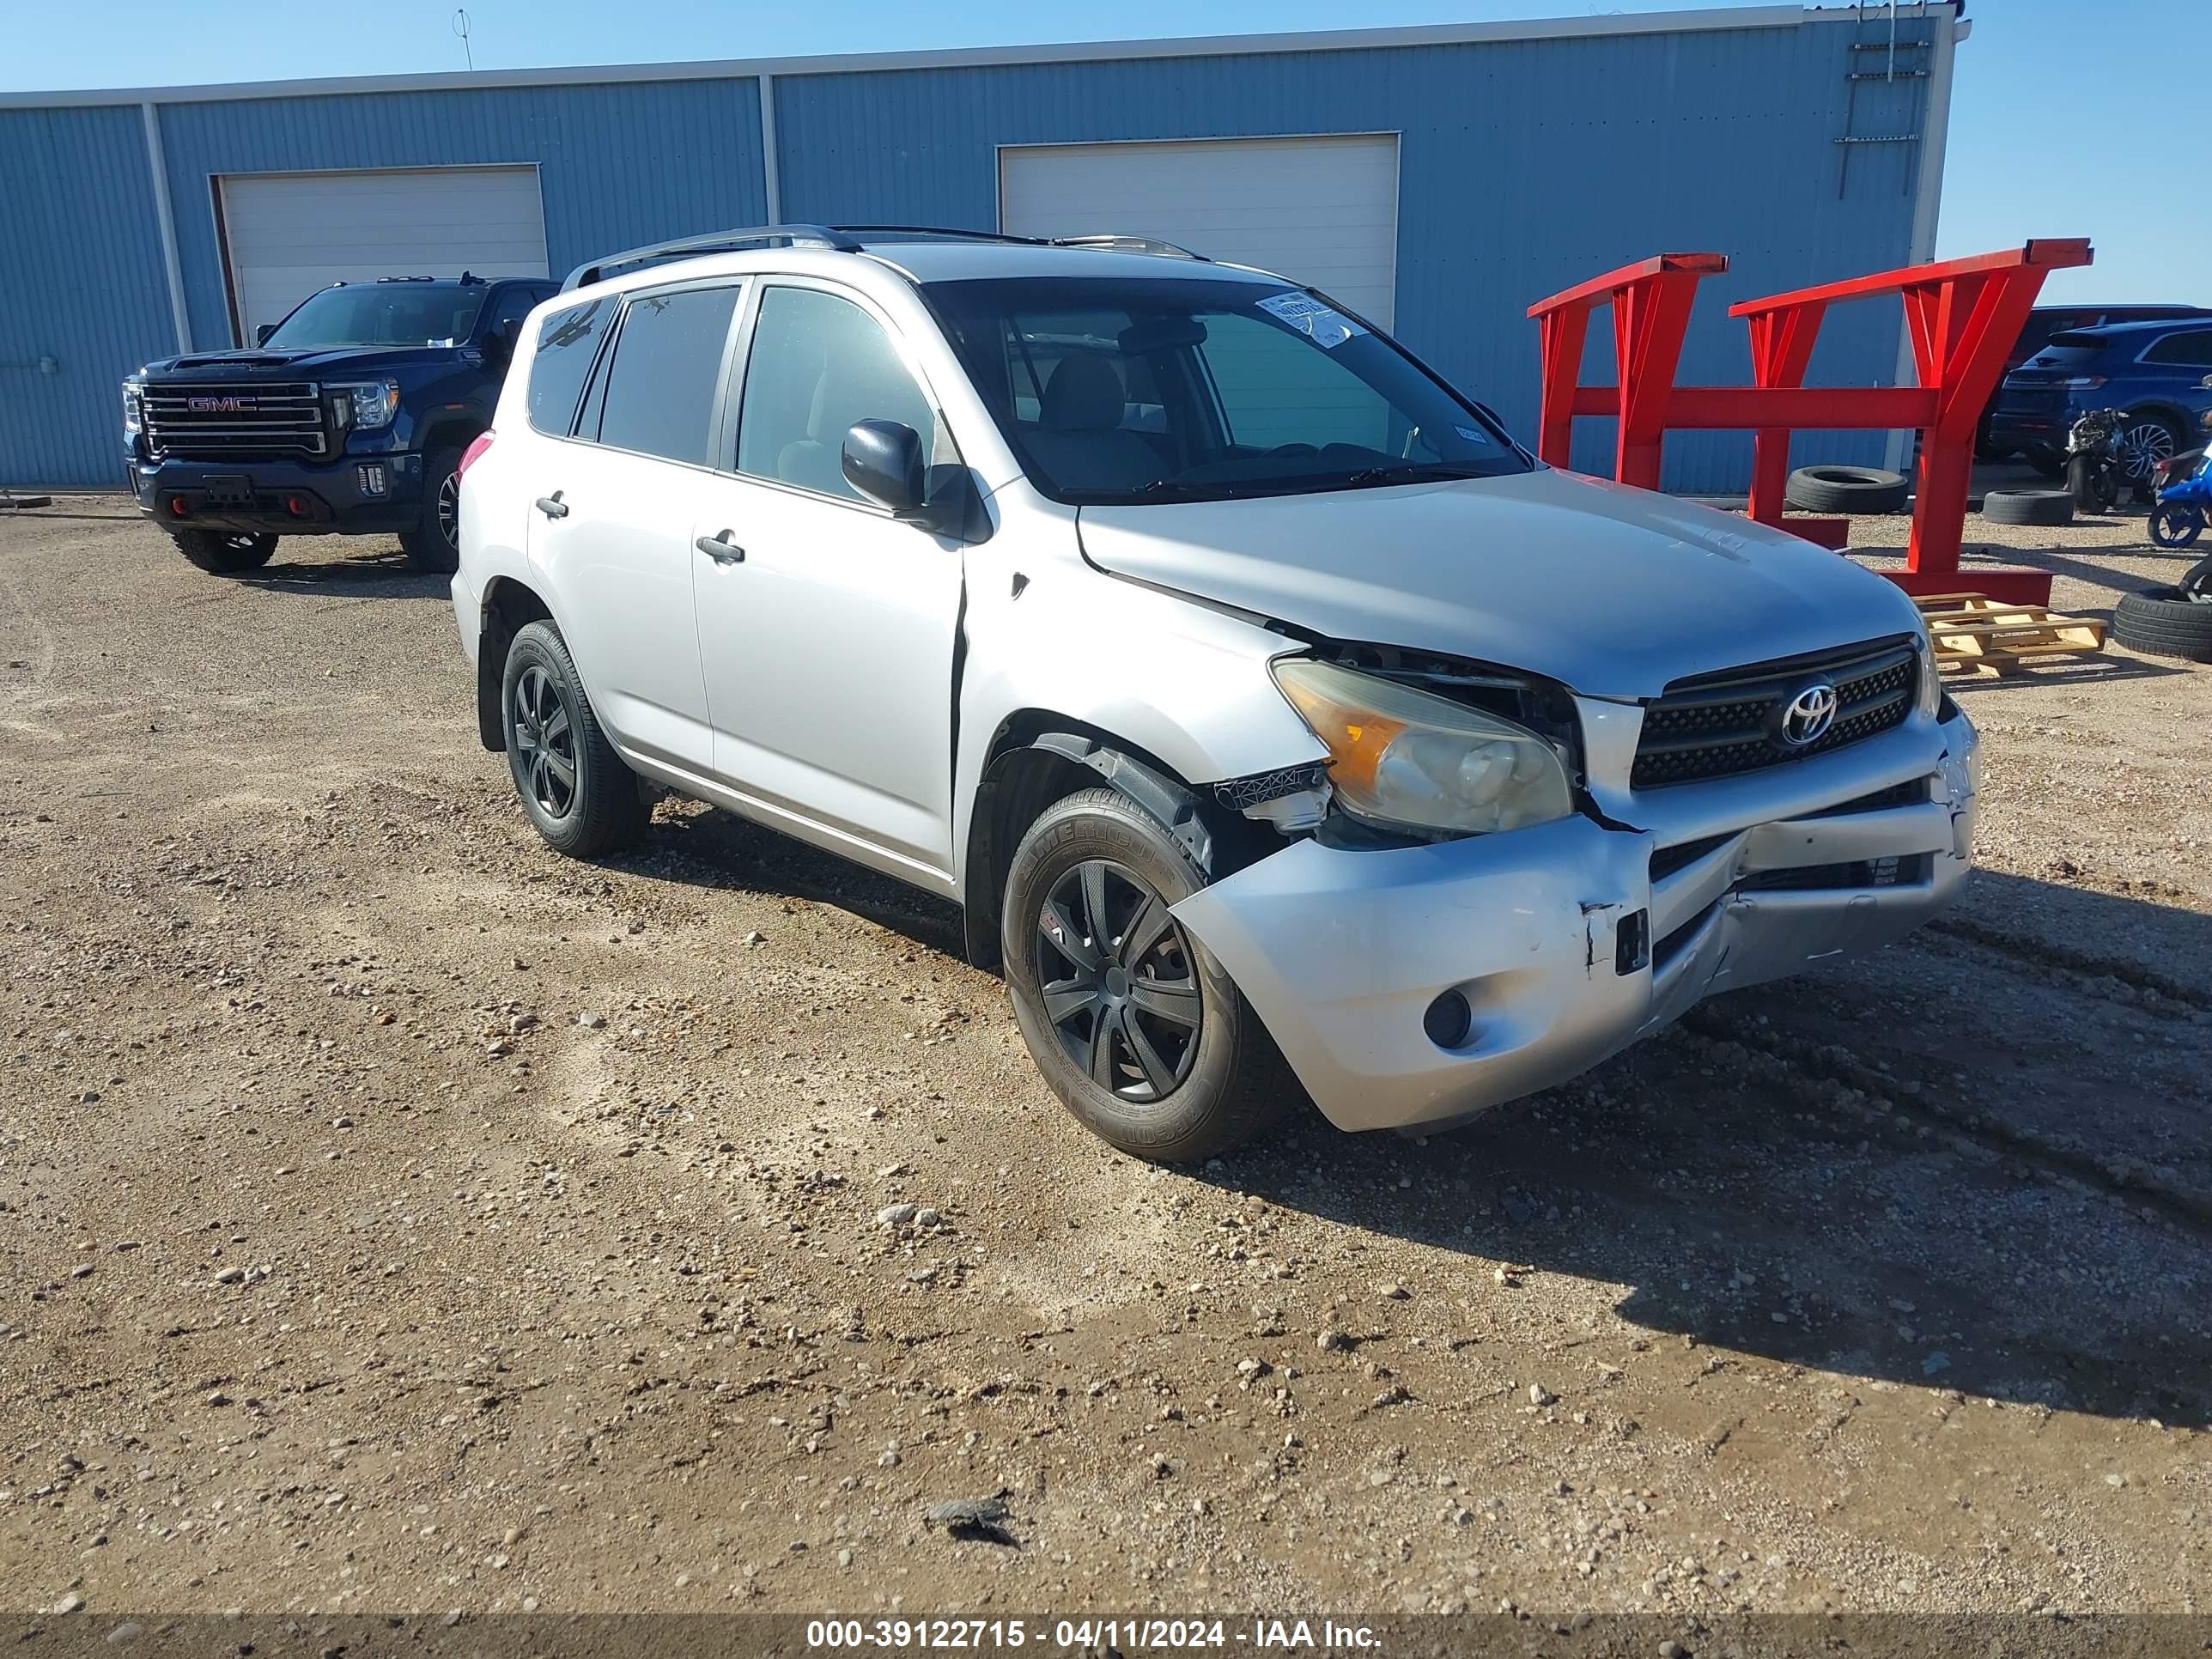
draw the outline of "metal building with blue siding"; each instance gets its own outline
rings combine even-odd
[[[1048,234],[1110,230],[1154,235],[1314,283],[1370,314],[1532,440],[1539,386],[1530,301],[1602,270],[1666,249],[1725,251],[1734,269],[1707,286],[1682,358],[1684,381],[1747,379],[1745,332],[1723,315],[1729,301],[1909,263],[1932,256],[1959,7],[1937,3],[1807,9],[1793,5],[1477,25],[1041,47],[0,96],[0,187],[11,228],[0,243],[0,484],[119,488],[123,465],[117,383],[147,359],[252,343],[253,326],[331,279],[378,274],[559,273],[598,254],[699,231],[767,222],[920,223]],[[1894,306],[1844,309],[1825,329],[1811,383],[1895,385],[1908,362]],[[1747,435],[1688,433],[1669,440],[1668,484],[1688,491],[1741,489],[1749,471]],[[1827,459],[1880,459],[1880,434],[1806,440]],[[1579,428],[1577,465],[1609,466],[1607,422]],[[1588,377],[1607,379],[1601,329]]]

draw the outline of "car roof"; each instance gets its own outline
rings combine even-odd
[[[1140,247],[1091,248],[1025,243],[943,239],[876,241],[862,236],[866,253],[901,270],[919,283],[1038,276],[1211,279],[1274,283],[1289,280],[1252,268]]]
[[[2131,302],[2112,303],[2050,304],[2034,307],[2032,313],[2038,316],[2081,313],[2112,313],[2157,312],[2167,313],[2166,317],[2147,320],[2165,320],[2195,315],[2212,314],[2212,307],[2185,303]]]
[[[2085,335],[2114,342],[2164,333],[2201,330],[2212,325],[2212,311],[2184,317],[2124,322],[2061,331],[2064,335]]]

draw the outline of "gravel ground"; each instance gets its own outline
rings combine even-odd
[[[117,500],[70,499],[0,527],[0,1587],[17,1607],[201,1610],[2198,1610],[2212,1582],[2212,677],[2125,654],[1959,692],[1987,737],[1986,867],[1949,921],[1832,975],[1725,998],[1583,1079],[1431,1141],[1340,1136],[1310,1115],[1267,1148],[1180,1174],[1115,1156],[1066,1120],[1025,1060],[998,982],[957,961],[951,911],[768,833],[674,804],[641,854],[596,868],[544,851],[474,737],[470,687],[443,596],[380,544],[301,542],[252,580],[202,576]],[[2093,612],[2178,567],[2142,545],[2140,522],[2021,532],[2069,605]],[[1000,1495],[1008,1514],[996,1538],[928,1525],[932,1505]],[[1866,520],[1866,548],[1896,545],[1901,522]]]

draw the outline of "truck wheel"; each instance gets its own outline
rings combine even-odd
[[[458,568],[459,461],[462,452],[457,448],[443,448],[428,453],[424,460],[424,484],[421,521],[416,529],[400,533],[399,541],[411,567],[422,574],[451,574]]]
[[[1152,1161],[1185,1163],[1225,1152],[1267,1130],[1299,1096],[1298,1085],[1262,1024],[1227,973],[1171,916],[1169,908],[1204,884],[1204,876],[1177,842],[1139,806],[1115,791],[1092,788],[1059,800],[1033,823],[1012,854],[1003,905],[1002,944],[1006,980],[1018,1028],[1046,1082],[1084,1126],[1121,1151]]]
[[[198,529],[171,530],[171,538],[185,558],[200,569],[216,574],[234,574],[265,566],[275,552],[279,538],[276,534]]]
[[[545,841],[557,851],[580,858],[593,857],[631,845],[640,837],[650,816],[635,775],[615,751],[594,714],[564,640],[553,623],[539,620],[516,632],[508,651],[502,681],[503,732],[514,783],[527,814]]]

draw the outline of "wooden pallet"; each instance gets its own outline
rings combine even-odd
[[[1980,592],[1917,596],[1915,601],[1927,623],[1940,665],[1983,677],[2000,677],[2030,661],[2100,653],[2105,646],[2106,624],[2101,621],[2063,616],[2041,606],[2004,604]]]

